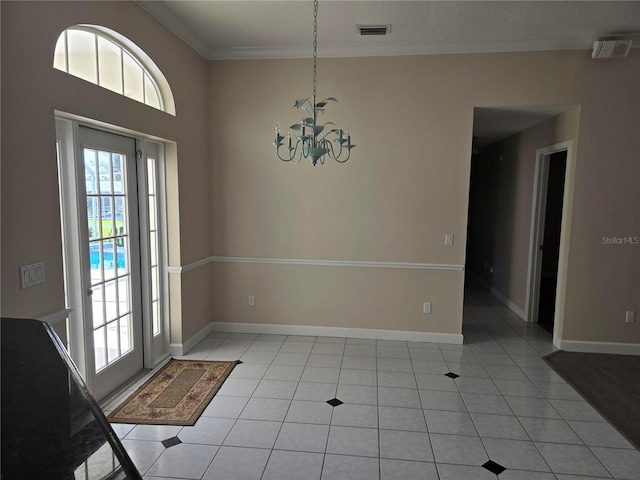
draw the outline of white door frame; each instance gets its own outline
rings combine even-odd
[[[550,156],[555,153],[567,151],[567,173],[565,177],[563,209],[562,214],[562,229],[560,243],[561,258],[567,238],[566,225],[565,221],[568,211],[568,205],[567,198],[569,190],[567,187],[569,178],[568,172],[569,160],[572,156],[573,141],[566,141],[541,148],[536,150],[536,157],[529,249],[527,284],[525,310],[525,318],[527,322],[537,323],[538,313],[542,259],[541,247],[543,242]],[[560,278],[565,278],[564,271],[565,265],[559,261],[558,270],[559,276],[558,289],[560,289]],[[556,320],[558,313],[557,307],[554,314],[554,331],[557,324]]]
[[[75,162],[75,158],[82,158],[81,152],[76,151],[77,147],[76,142],[80,121],[84,125],[118,135],[124,135],[134,139],[142,161],[137,165],[145,171],[144,175],[146,180],[146,165],[147,153],[157,159],[157,173],[159,181],[157,187],[157,199],[159,211],[158,231],[161,236],[161,277],[160,284],[162,304],[162,334],[154,337],[152,325],[147,312],[142,318],[143,326],[143,368],[152,369],[169,357],[169,321],[168,298],[166,216],[166,201],[164,189],[164,150],[162,141],[149,139],[145,136],[119,128],[56,111],[56,127],[59,149],[60,188],[62,204],[61,208],[65,226],[62,230],[65,271],[65,288],[70,297],[68,300],[71,307],[68,319],[68,333],[70,354],[82,375],[86,380],[88,371],[93,362],[84,342],[84,328],[82,313],[86,308],[87,296],[72,292],[83,292],[81,271],[82,266],[78,256],[73,254],[87,247],[81,244],[79,235],[65,235],[66,232],[78,232],[82,226],[79,219],[86,213],[82,211],[83,203],[77,200],[83,197],[83,181],[79,181]],[[146,258],[150,247],[141,240],[141,256]],[[138,186],[138,197],[141,201],[146,193],[145,182],[141,182],[143,187]],[[147,295],[143,293],[143,308],[146,309]],[[147,223],[141,218],[141,229],[147,228]]]
[[[80,232],[82,213],[80,209],[82,195],[79,188],[83,184],[78,181],[75,160],[77,125],[66,119],[56,117],[56,129],[59,148],[59,177],[64,228],[62,228],[65,275],[65,288],[70,309],[68,317],[68,339],[70,355],[83,377],[87,379],[88,364],[87,353],[85,348],[83,314],[86,309],[87,296],[76,293],[82,291],[82,265],[79,256],[73,253],[81,251],[80,235],[68,234],[68,232]]]

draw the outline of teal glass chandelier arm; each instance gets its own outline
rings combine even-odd
[[[283,143],[284,137],[278,133],[276,133],[276,140],[271,144],[275,146],[277,156],[281,160],[285,162],[290,162],[294,164],[299,163],[300,159],[303,155],[300,156],[297,161],[295,160],[298,148],[301,144],[300,136],[293,146],[292,145],[290,136],[288,136],[288,144],[287,146]],[[281,152],[281,146],[286,152],[286,154],[282,155]],[[304,144],[303,147],[304,150]]]
[[[333,160],[339,163],[344,163],[350,159],[350,152],[356,145],[351,144],[350,134],[344,135],[344,132],[340,129],[334,129],[329,133],[335,133],[337,137],[333,141],[333,143],[327,139],[325,140],[326,144],[326,148],[328,151],[327,155]],[[337,153],[333,144],[334,143],[338,146]],[[343,157],[343,154],[346,149],[346,156]]]

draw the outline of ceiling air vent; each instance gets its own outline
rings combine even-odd
[[[357,25],[358,32],[362,36],[382,36],[387,35],[390,31],[390,25]]]

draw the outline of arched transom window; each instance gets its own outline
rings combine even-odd
[[[154,62],[135,44],[118,33],[103,27],[84,25],[76,25],[65,30],[59,37],[56,45],[53,64],[55,68],[165,112],[175,115],[175,107],[171,90],[166,80]]]

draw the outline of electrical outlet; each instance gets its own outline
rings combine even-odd
[[[626,311],[625,319],[625,323],[634,323],[635,321],[635,311]]]
[[[431,314],[432,310],[431,306],[431,302],[424,302],[423,305],[423,313],[426,314]]]
[[[255,306],[255,296],[253,295],[249,295],[249,306]]]

